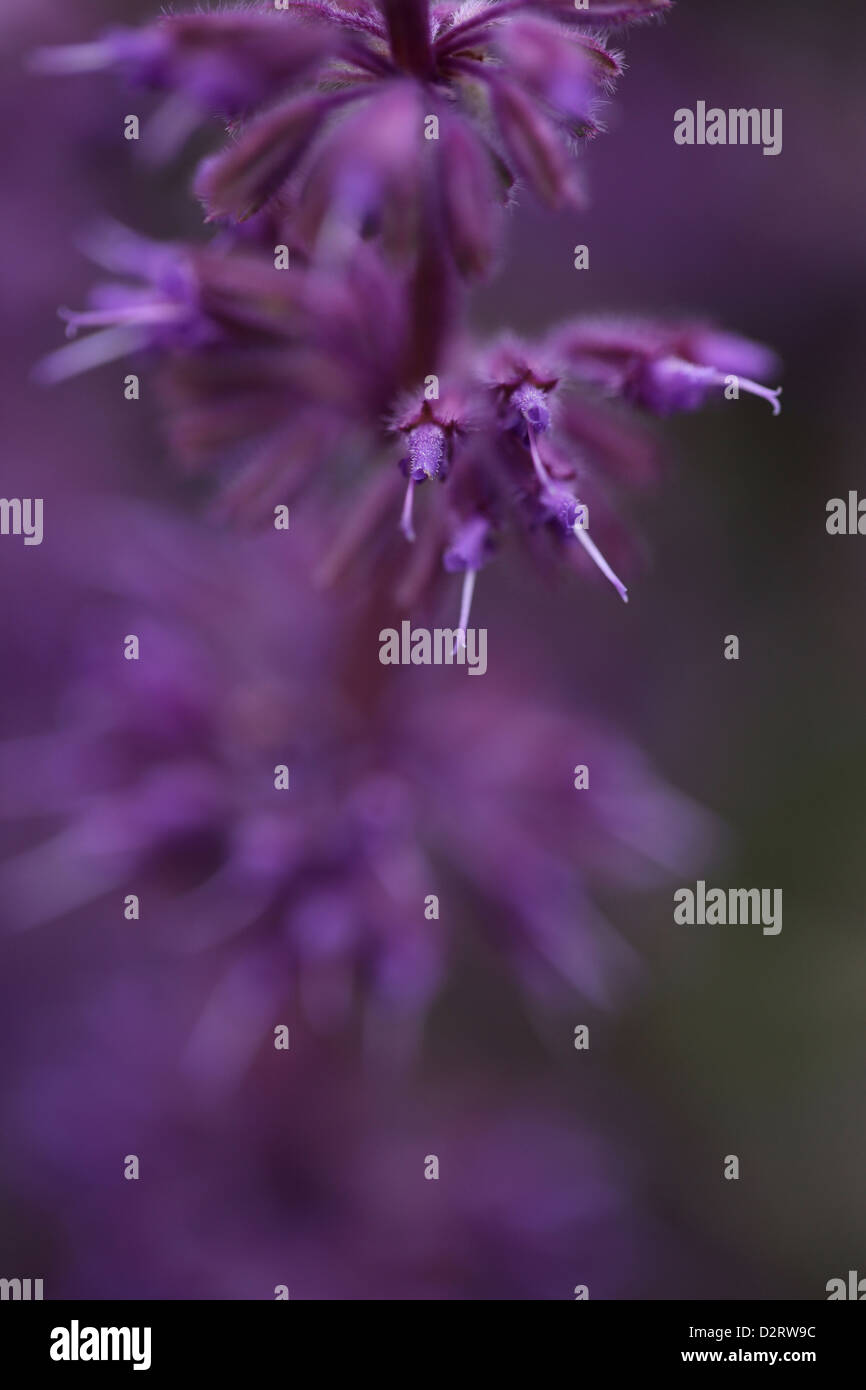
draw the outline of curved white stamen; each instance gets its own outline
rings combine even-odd
[[[626,587],[612,569],[585,529],[576,524],[572,529],[574,534],[597,566],[613,585],[624,602],[628,603],[628,593]]]
[[[459,621],[453,649],[452,655],[461,647],[466,647],[466,636],[473,596],[477,571],[473,569],[467,569],[464,574]]]
[[[770,403],[775,417],[781,413],[781,405],[778,398],[782,392],[782,387],[773,389],[764,386],[748,378],[737,376],[736,378],[740,386],[750,393],[765,399]]]
[[[541,459],[535,432],[531,424],[526,420],[526,424],[530,451],[536,474],[543,487],[549,489],[552,485],[552,481]]]
[[[753,394],[768,401],[776,417],[781,413],[781,405],[778,399],[782,392],[782,388],[769,388],[751,379],[734,372],[724,372],[714,367],[695,364],[678,357],[666,358],[661,366],[669,365],[692,381],[723,387],[735,382],[738,390],[741,386],[747,393]]]
[[[405,495],[400,524],[400,528],[408,542],[414,542],[416,538],[413,523],[413,509],[414,493],[416,484],[414,479],[410,477]]]

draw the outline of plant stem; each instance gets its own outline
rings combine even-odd
[[[434,74],[434,65],[431,45],[428,0],[383,0],[383,8],[387,24],[392,53],[396,62],[404,71],[422,79],[431,79]]]

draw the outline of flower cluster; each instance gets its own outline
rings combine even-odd
[[[609,1004],[633,975],[637,958],[593,903],[596,888],[613,882],[639,889],[691,868],[710,842],[713,827],[690,802],[667,786],[629,742],[589,717],[524,700],[506,674],[487,682],[483,704],[450,681],[393,686],[373,654],[379,596],[336,607],[311,587],[301,542],[288,558],[278,538],[245,542],[138,510],[110,512],[78,544],[59,578],[88,619],[53,736],[2,748],[3,777],[11,792],[24,778],[33,814],[62,828],[4,865],[0,885],[7,915],[19,928],[43,923],[78,907],[136,891],[146,900],[148,919],[170,951],[223,953],[225,978],[205,1056],[224,1056],[219,1036],[241,990],[244,1017],[228,1031],[242,1058],[257,1045],[294,979],[306,1018],[321,1028],[346,1018],[358,997],[385,1014],[419,1014],[438,986],[447,956],[452,911],[425,913],[425,902],[439,894],[444,865],[488,905],[492,941],[526,984],[541,987],[558,977],[599,1005]],[[567,767],[590,748],[595,791],[576,805]],[[140,661],[117,659],[120,631],[138,635]],[[239,1042],[241,1023],[253,1033]]]
[[[497,208],[508,201],[518,179],[550,207],[574,205],[582,196],[571,153],[575,144],[599,130],[598,102],[623,71],[622,55],[604,41],[604,30],[664,13],[671,0],[594,0],[581,9],[565,0],[498,0],[429,6],[426,0],[397,0],[344,4],[323,0],[290,0],[275,6],[165,17],[141,30],[115,29],[91,44],[41,53],[38,65],[55,73],[116,69],[129,83],[168,94],[159,123],[159,145],[179,142],[202,113],[228,120],[233,138],[224,151],[205,161],[195,185],[209,218],[244,219],[280,196],[307,248],[322,250],[375,230],[397,251],[439,236],[462,273],[483,273],[497,247]]]
[[[643,487],[658,473],[639,417],[696,409],[735,379],[739,389],[766,398],[777,414],[779,393],[760,384],[777,366],[768,348],[701,323],[576,319],[527,344],[507,335],[489,345],[455,333],[437,373],[405,388],[405,364],[413,342],[408,285],[371,247],[360,247],[337,277],[330,268],[303,261],[288,275],[248,243],[199,248],[155,245],[118,228],[106,228],[94,249],[97,259],[146,283],[99,287],[89,311],[65,314],[73,337],[82,327],[99,329],[44,359],[41,376],[54,381],[113,355],[148,350],[163,362],[162,387],[174,450],[190,469],[210,469],[220,480],[222,514],[254,522],[266,522],[275,507],[318,493],[338,512],[332,549],[341,554],[346,540],[372,558],[380,552],[384,533],[398,522],[407,543],[417,543],[428,586],[441,571],[465,575],[460,627],[465,629],[475,576],[505,544],[517,542],[541,564],[598,568],[625,601],[628,592],[606,552],[630,562],[629,540],[610,505],[609,489]],[[440,504],[416,519],[415,496],[424,483],[434,484]],[[396,499],[400,473],[406,482],[402,506]]]

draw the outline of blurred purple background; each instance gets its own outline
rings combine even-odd
[[[866,20],[847,4],[822,9],[788,0],[681,1],[668,21],[624,36],[629,68],[609,115],[610,131],[585,153],[592,208],[554,218],[523,207],[512,217],[508,261],[473,301],[479,326],[533,331],[580,311],[696,312],[775,346],[785,364],[782,418],[749,399],[658,428],[673,456],[664,489],[632,514],[648,560],[623,609],[603,587],[545,586],[517,569],[491,568],[474,617],[490,629],[490,665],[522,673],[514,705],[497,706],[501,744],[524,748],[545,708],[610,719],[668,781],[728,828],[681,881],[782,887],[786,913],[780,937],[738,927],[689,934],[672,926],[670,881],[600,885],[598,901],[640,968],[614,1010],[572,994],[526,995],[496,948],[500,911],[464,871],[445,867],[442,932],[451,948],[420,1029],[407,1018],[372,1039],[356,1017],[336,1028],[315,1027],[266,954],[244,953],[220,1034],[227,1053],[250,1010],[267,1015],[261,1044],[237,1042],[245,1065],[201,1070],[189,1059],[226,961],[172,947],[169,909],[124,923],[121,888],[71,911],[75,881],[55,883],[59,917],[17,932],[13,900],[0,946],[0,1276],[44,1277],[47,1297],[271,1298],[276,1283],[308,1298],[568,1298],[581,1282],[598,1298],[823,1298],[826,1281],[864,1262],[862,1029],[864,777],[861,539],[826,535],[825,502],[861,485],[864,256],[861,172],[866,125],[860,64]],[[9,143],[1,258],[5,496],[44,496],[47,538],[41,548],[0,540],[4,847],[12,866],[60,834],[73,782],[80,835],[92,809],[81,783],[81,726],[101,718],[101,672],[87,663],[94,634],[163,625],[173,594],[148,542],[151,507],[186,517],[190,532],[163,543],[194,576],[199,532],[207,571],[244,584],[249,541],[206,534],[196,489],[174,469],[150,403],[122,400],[122,363],[45,393],[28,380],[33,363],[60,341],[57,305],[81,306],[93,274],[76,244],[102,212],[154,235],[198,235],[199,217],[181,169],[142,169],[117,134],[131,101],[111,80],[46,80],[24,72],[24,55],[36,45],[86,40],[106,24],[153,15],[144,4],[0,2],[2,122]],[[246,634],[242,607],[225,625],[258,700],[283,678],[313,693],[339,680],[319,651],[326,618],[288,576],[283,670],[278,587],[261,633]],[[784,108],[784,150],[681,148],[673,143],[673,111],[702,99],[710,105]],[[291,1025],[291,1051],[270,1046],[271,1019]],[[194,877],[190,848],[170,867],[186,888]],[[204,633],[205,598],[186,615],[184,632]],[[140,1182],[122,1180],[123,1155],[141,1155]],[[574,244],[590,246],[590,272],[572,270]],[[574,1026],[591,1025],[589,1053],[572,1049]],[[740,662],[722,660],[725,634],[740,636]],[[52,856],[33,860],[52,900]],[[440,1182],[423,1181],[425,1155],[440,1156]],[[740,1155],[740,1182],[723,1181],[723,1159]],[[111,733],[123,724],[124,695],[111,696]],[[166,894],[165,864],[141,896]],[[436,800],[426,789],[415,807],[423,820]],[[426,945],[411,965],[426,980]],[[261,974],[275,998],[259,1007]]]

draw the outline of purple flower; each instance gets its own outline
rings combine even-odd
[[[560,352],[575,376],[658,416],[701,408],[712,393],[721,391],[730,384],[768,400],[775,416],[781,412],[780,388],[771,389],[754,379],[778,371],[777,355],[765,347],[700,323],[667,324],[646,320],[583,320],[564,327],[554,338]]]
[[[169,92],[175,104],[162,119],[161,142],[173,119],[184,135],[190,107],[244,122],[225,151],[205,161],[195,185],[210,218],[245,219],[279,195],[293,227],[316,255],[331,254],[356,237],[378,230],[391,250],[403,254],[440,235],[462,273],[483,273],[497,248],[496,206],[505,202],[518,178],[552,208],[582,201],[572,155],[576,140],[598,132],[597,103],[623,70],[621,55],[607,48],[596,26],[615,26],[665,11],[667,3],[574,6],[505,2],[480,6],[428,5],[427,0],[392,0],[346,7],[320,0],[287,0],[284,13],[246,11],[165,17],[141,31],[115,30],[96,43],[39,54],[38,67],[61,72],[113,67],[134,84]]]
[[[140,280],[141,284],[124,284],[115,280],[97,286],[90,292],[91,307],[78,313],[63,308],[59,315],[67,322],[67,337],[76,341],[44,358],[36,369],[36,378],[49,385],[119,358],[142,352],[200,348],[217,337],[217,325],[204,311],[195,252],[184,247],[154,242],[114,224],[106,224],[91,239],[89,248],[92,258],[112,272]],[[99,330],[83,338],[76,338],[80,329]]]
[[[258,14],[251,8],[164,16],[141,30],[116,26],[95,42],[40,51],[33,60],[36,69],[62,75],[114,69],[128,85],[182,95],[201,112],[233,119],[246,115],[316,68],[336,50],[333,42],[323,29],[296,23],[262,6]]]
[[[91,291],[89,308],[82,311],[60,310],[60,316],[67,324],[67,337],[77,340],[43,359],[34,375],[48,385],[79,374],[118,358],[146,351],[161,356],[205,354],[220,347],[284,343],[296,327],[302,306],[310,307],[295,279],[275,273],[273,260],[261,256],[260,240],[265,231],[260,225],[250,234],[222,231],[208,246],[156,242],[114,222],[103,222],[85,239],[85,249],[92,260],[114,275],[126,276],[126,282],[114,280],[101,283]],[[81,328],[98,330],[87,337],[77,338]]]

